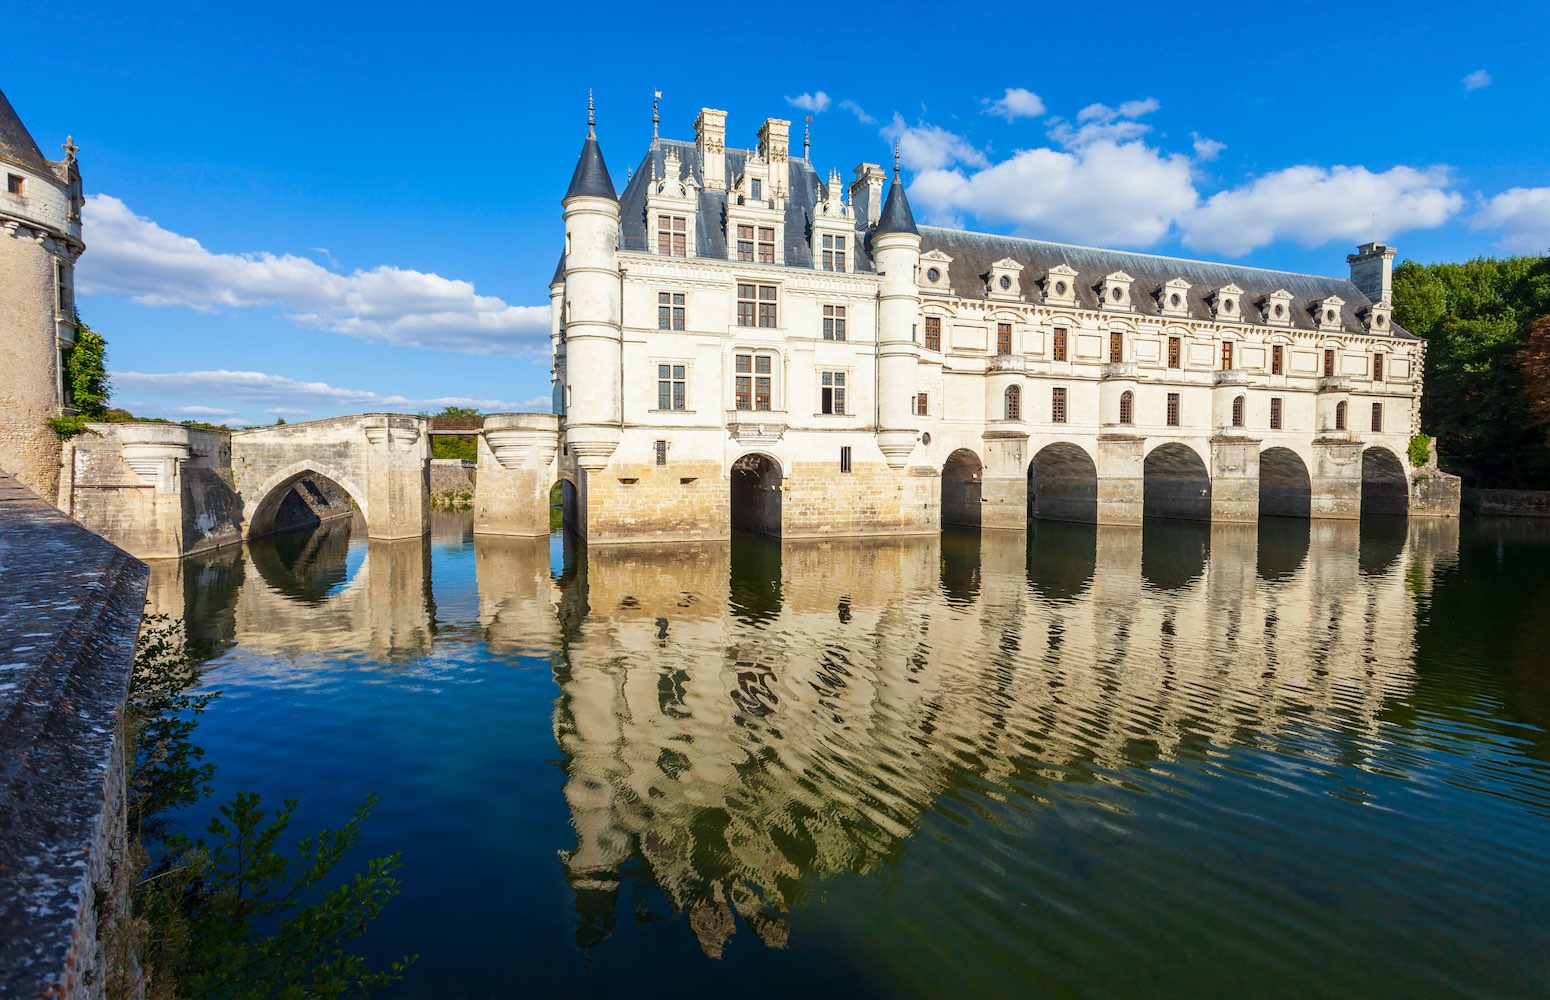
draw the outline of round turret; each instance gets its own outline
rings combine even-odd
[[[872,233],[872,252],[881,280],[879,311],[879,380],[881,424],[877,442],[891,468],[902,469],[919,440],[912,404],[916,390],[919,349],[914,337],[919,315],[919,295],[916,276],[920,255],[921,240],[900,179],[896,158],[894,178],[877,227]]]

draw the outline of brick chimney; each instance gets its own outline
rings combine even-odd
[[[1350,270],[1350,280],[1371,302],[1392,305],[1392,277],[1393,263],[1396,253],[1394,249],[1380,242],[1371,242],[1359,246],[1356,254],[1348,255],[1347,259]]]
[[[726,161],[725,157],[726,111],[702,108],[694,123],[699,154],[702,167],[703,185],[706,190],[726,190]]]
[[[883,203],[882,195],[885,176],[879,164],[863,162],[854,168],[854,179],[850,186],[852,211],[858,228],[870,229],[876,225],[880,217]]]

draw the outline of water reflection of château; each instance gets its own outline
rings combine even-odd
[[[365,669],[435,669],[432,643],[479,642],[501,656],[549,658],[559,690],[553,717],[577,843],[562,854],[585,945],[610,935],[621,896],[657,889],[711,955],[721,954],[740,917],[766,945],[781,946],[791,918],[830,877],[867,873],[902,850],[943,797],[1056,797],[1136,766],[1285,738],[1317,725],[1337,734],[1325,750],[1359,762],[1382,711],[1411,689],[1418,598],[1458,549],[1457,521],[1268,521],[1252,526],[1158,523],[1140,529],[1037,522],[1026,532],[948,533],[940,538],[790,543],[758,538],[637,550],[612,545],[553,552],[560,540],[471,536],[466,519],[451,518],[426,540],[362,542],[347,522],[153,567],[151,608],[203,624],[197,638],[230,640],[271,654],[258,661],[301,678],[320,654],[348,654]],[[473,558],[477,606],[432,598],[431,547],[442,557]]]

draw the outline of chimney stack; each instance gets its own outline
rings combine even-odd
[[[855,177],[850,186],[850,193],[852,209],[858,228],[870,229],[876,225],[880,218],[882,207],[882,195],[885,176],[879,164],[863,162],[854,168]]]
[[[694,124],[703,177],[704,189],[709,190],[726,190],[726,161],[725,157],[726,111],[702,108]]]
[[[1358,252],[1347,256],[1351,281],[1371,302],[1392,305],[1392,271],[1396,250],[1380,242],[1371,242],[1358,246]]]

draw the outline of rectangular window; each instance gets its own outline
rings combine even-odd
[[[67,314],[67,297],[66,270],[64,265],[56,260],[55,267],[56,297],[56,311],[58,316],[62,317]]]
[[[1376,433],[1381,433],[1383,430],[1383,404],[1380,402],[1374,402],[1372,405],[1371,430]]]
[[[1168,337],[1167,362],[1167,368],[1181,368],[1181,359],[1182,351],[1181,338],[1177,337]]]
[[[659,305],[658,330],[684,331],[685,327],[685,293],[678,293],[660,292],[658,298]]]
[[[757,260],[762,263],[774,263],[776,259],[775,254],[775,230],[771,227],[758,227]]]
[[[1223,371],[1232,370],[1234,359],[1234,343],[1231,341],[1223,341],[1221,348],[1221,367]]]
[[[768,411],[772,409],[772,359],[770,355],[735,354],[734,358],[735,368],[735,410],[745,410]]]
[[[846,306],[824,305],[822,309],[823,317],[823,339],[834,341],[846,341]]]
[[[1008,323],[997,323],[997,354],[1003,356],[1010,355],[1012,351],[1012,325]]]
[[[737,326],[752,327],[773,328],[777,326],[777,287],[769,285],[739,284],[738,287]]]
[[[821,239],[822,248],[821,253],[821,268],[826,271],[843,272],[847,271],[847,243],[848,237],[844,235],[824,234]]]
[[[1269,425],[1271,430],[1281,430],[1283,425],[1282,410],[1282,398],[1273,396],[1270,400],[1270,410]]]
[[[1385,355],[1382,353],[1376,353],[1373,359],[1372,380],[1376,382],[1381,382],[1385,380]]]
[[[929,415],[929,398],[927,393],[917,393],[914,398],[914,403],[913,414],[919,416],[925,416]]]
[[[687,217],[668,215],[658,215],[658,254],[682,257],[686,257],[687,227]]]
[[[684,365],[658,364],[658,410],[684,410],[686,406],[686,369]]]
[[[842,446],[840,452],[840,472],[849,474],[852,470],[852,450],[850,446]]]
[[[1166,422],[1168,426],[1180,426],[1180,393],[1167,393],[1167,403]]]
[[[1067,423],[1067,389],[1063,387],[1053,387],[1052,392],[1052,401],[1051,418],[1053,423]]]
[[[12,174],[8,174],[7,179],[7,192],[13,195],[20,196],[24,194],[24,178],[18,175]]]
[[[1067,358],[1068,330],[1063,327],[1056,327],[1053,332],[1052,351],[1052,360],[1064,362]]]
[[[1332,349],[1325,349],[1324,354],[1323,373],[1325,377],[1333,377],[1335,374],[1335,351]]]
[[[1118,332],[1111,332],[1109,336],[1109,363],[1119,363],[1123,362],[1123,334]]]
[[[826,371],[821,373],[821,414],[842,415],[846,412],[845,407],[845,382],[846,376],[844,372],[832,372]]]
[[[941,351],[941,317],[927,316],[925,320],[925,348],[934,351]]]
[[[756,178],[750,180],[750,189],[751,198],[756,201],[762,200],[762,180]]]
[[[1284,349],[1282,345],[1272,345],[1271,368],[1271,374],[1283,374],[1284,366]]]
[[[754,227],[750,225],[736,225],[736,260],[752,262],[754,258]]]
[[[667,463],[667,454],[668,444],[666,440],[655,440],[655,465],[664,467]]]

